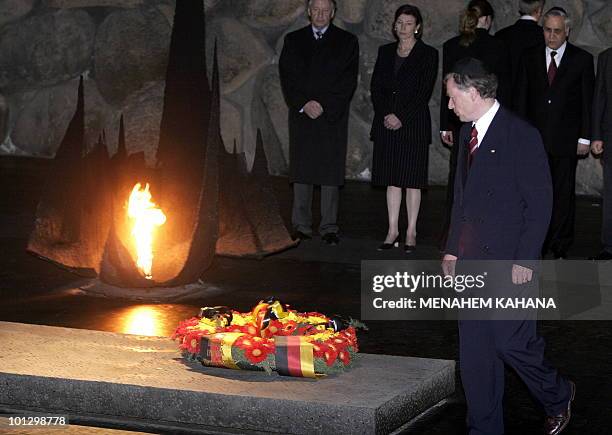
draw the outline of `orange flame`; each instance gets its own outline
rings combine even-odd
[[[151,201],[152,196],[149,190],[149,184],[147,183],[143,191],[141,188],[141,183],[137,183],[133,188],[129,198],[127,210],[128,216],[133,222],[131,234],[133,235],[137,256],[137,266],[143,273],[146,279],[152,279],[153,247],[153,236],[155,228],[163,225],[166,221],[166,217],[162,210],[157,205]]]

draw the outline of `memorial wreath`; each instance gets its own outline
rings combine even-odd
[[[180,322],[172,338],[177,340],[185,358],[191,361],[198,361],[207,366],[223,367],[235,369],[274,371],[287,376],[315,377],[328,374],[341,372],[349,368],[358,350],[355,327],[365,327],[359,322],[352,319],[347,320],[339,316],[328,317],[318,312],[300,313],[285,306],[273,297],[265,301],[261,301],[249,312],[241,313],[222,306],[201,308],[199,316]]]

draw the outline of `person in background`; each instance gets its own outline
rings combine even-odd
[[[612,46],[598,55],[597,72],[593,97],[591,135],[591,151],[596,155],[603,153],[603,176],[604,184],[603,188],[602,227],[602,251],[590,259],[603,261],[612,260]]]
[[[388,231],[385,239],[378,249],[383,251],[399,244],[400,236],[398,224],[403,190],[406,190],[406,207],[408,219],[404,248],[407,253],[416,250],[416,230],[421,198],[421,189],[427,187],[429,145],[431,141],[431,121],[428,103],[431,97],[437,76],[438,62],[438,51],[421,40],[423,26],[422,15],[417,7],[406,4],[396,10],[393,25],[393,33],[397,41],[380,47],[371,81],[371,95],[374,108],[374,118],[370,135],[374,142],[372,170],[372,184],[387,186]]]
[[[312,238],[312,205],[313,185],[321,185],[321,218],[319,229],[323,242],[328,245],[339,244],[337,218],[339,198],[339,187],[344,184],[350,101],[357,85],[359,50],[356,36],[333,25],[332,20],[336,11],[336,0],[309,0],[307,9],[311,24],[285,36],[283,48],[279,60],[279,70],[282,90],[289,109],[290,182],[293,183],[292,238],[303,240]]]
[[[470,57],[481,60],[497,77],[499,83],[498,98],[504,104],[510,92],[510,58],[505,42],[488,34],[494,18],[494,11],[490,3],[486,0],[471,0],[462,14],[460,20],[460,35],[450,39],[443,44],[442,63],[442,73],[444,77],[456,62],[463,58]],[[441,250],[445,246],[453,200],[453,188],[457,157],[457,137],[461,122],[452,111],[448,109],[448,99],[445,89],[442,89],[440,109],[440,133],[442,142],[450,148],[450,154],[445,217],[439,243]]]
[[[533,124],[540,132],[547,152],[553,184],[554,199],[552,216],[547,237],[542,252],[543,257],[551,250],[553,259],[566,258],[574,237],[576,165],[579,155],[586,155],[590,147],[592,97],[594,81],[593,55],[567,41],[571,26],[570,18],[562,8],[553,7],[543,16],[543,30],[545,46],[528,49],[522,58],[520,76],[517,82],[515,107],[518,113]]]
[[[526,49],[544,45],[544,40],[542,27],[538,24],[543,14],[545,0],[518,0],[520,18],[515,23],[496,32],[495,37],[503,41],[508,49],[510,60],[510,85],[512,89],[516,86],[519,70],[520,60]],[[506,105],[512,106],[511,95],[506,100]]]

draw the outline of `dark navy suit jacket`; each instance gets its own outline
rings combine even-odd
[[[544,144],[548,153],[558,157],[575,157],[578,138],[591,139],[591,115],[594,75],[593,56],[586,51],[568,42],[553,83],[549,86],[546,65],[545,47],[537,47],[526,50],[523,55],[513,101],[516,111],[536,126],[542,135]]]
[[[502,106],[496,114],[473,159],[471,167],[467,167],[467,144],[472,123],[467,123],[461,128],[457,169],[454,190],[454,199],[450,230],[445,252],[456,256],[461,260],[510,260],[514,263],[528,265],[540,258],[542,245],[546,235],[552,208],[552,186],[548,162],[539,131]]]

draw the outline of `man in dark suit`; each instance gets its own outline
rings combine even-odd
[[[544,39],[542,29],[538,24],[543,14],[544,0],[519,0],[519,11],[520,17],[515,23],[496,32],[495,37],[504,41],[509,51],[510,63],[510,76],[512,90],[516,85],[520,63],[520,59],[526,49],[544,45]],[[506,105],[512,104],[511,100],[506,102]]]
[[[442,267],[445,275],[455,275],[455,266],[465,268],[474,263],[466,260],[506,260],[490,262],[501,266],[492,285],[487,286],[485,292],[505,295],[530,285],[534,273],[533,264],[539,257],[552,209],[552,189],[546,154],[537,130],[500,105],[495,98],[497,83],[496,76],[486,70],[482,62],[470,57],[458,62],[444,78],[450,107],[465,124],[461,128],[451,225]],[[513,320],[459,320],[461,377],[468,405],[469,434],[500,434],[504,432],[503,417],[504,363],[510,365],[522,379],[547,413],[545,428],[547,434],[558,434],[568,425],[575,386],[544,361],[544,341],[537,333],[535,320],[523,317]]]
[[[312,234],[312,199],[313,185],[321,185],[321,220],[318,231],[327,245],[336,245],[339,241],[337,219],[339,188],[344,182],[350,101],[357,84],[359,51],[357,37],[331,24],[336,8],[336,0],[309,0],[308,13],[312,24],[286,35],[282,52],[279,61],[279,69],[282,88],[289,110],[290,172],[290,178],[294,191],[292,221],[294,239],[310,239]]]
[[[593,101],[592,118],[591,151],[596,155],[603,153],[603,176],[604,180],[602,220],[602,242],[603,250],[591,259],[596,260],[612,260],[612,153],[612,108],[612,46],[598,55],[598,64]],[[604,153],[604,147],[608,148]]]
[[[526,52],[521,61],[521,71],[516,92],[517,99],[516,110],[540,131],[548,155],[553,184],[553,213],[546,241],[544,245],[543,254],[551,250],[554,258],[565,258],[574,236],[575,196],[575,183],[577,155],[584,155],[589,152],[592,96],[594,78],[593,57],[587,52],[573,45],[567,41],[570,30],[570,19],[562,8],[552,8],[545,15],[543,21],[543,30],[546,47],[530,49]]]

